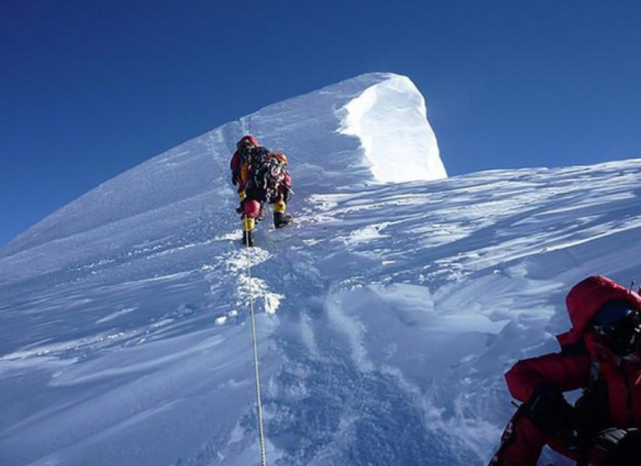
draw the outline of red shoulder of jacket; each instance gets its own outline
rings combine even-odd
[[[506,380],[509,390],[513,397],[521,401],[527,401],[537,386],[541,384],[551,384],[557,387],[562,391],[568,391],[583,387],[589,383],[590,367],[590,359],[587,353],[572,355],[568,355],[561,353],[553,353],[533,358],[520,360],[505,374]]]
[[[235,151],[231,159],[230,164],[231,171],[234,172],[239,168],[240,160],[240,155],[239,151]]]

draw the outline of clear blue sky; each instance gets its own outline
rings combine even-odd
[[[8,0],[0,2],[0,247],[33,224],[100,183],[192,137],[265,106],[370,71],[389,71],[409,76],[427,98],[429,117],[439,140],[443,159],[450,176],[495,168],[574,165],[641,156],[641,3],[636,0],[491,0],[405,0],[388,1],[282,0],[220,1],[212,0],[96,1]]]

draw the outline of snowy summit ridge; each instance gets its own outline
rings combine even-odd
[[[289,157],[296,191],[310,192],[327,184],[340,187],[371,181],[395,182],[439,179],[447,176],[441,160],[435,136],[426,118],[425,101],[420,93],[408,78],[389,73],[371,73],[330,86],[315,92],[277,103],[178,146],[101,185],[34,226],[0,252],[1,257],[55,240],[61,240],[80,233],[93,232],[97,242],[108,235],[117,244],[120,226],[126,227],[132,217],[158,211],[207,193],[229,200],[228,162],[236,141],[243,133],[253,133],[267,148],[284,151]]]
[[[502,374],[517,359],[559,349],[552,335],[569,329],[563,304],[568,288],[589,274],[604,274],[624,283],[641,276],[641,266],[629,259],[641,255],[640,164],[638,160],[554,169],[499,170],[444,179],[435,139],[424,116],[424,102],[409,80],[392,74],[370,74],[279,103],[193,139],[101,185],[29,229],[0,253],[0,463],[4,466],[259,466],[252,344],[247,317],[250,300],[256,304],[267,457],[269,466],[368,466],[375,465],[484,466],[512,412]],[[252,133],[267,147],[287,153],[296,191],[287,209],[297,221],[285,230],[273,230],[269,216],[256,229],[256,248],[241,249],[236,189],[230,184],[228,162],[237,140],[245,133]],[[405,165],[420,176],[411,181]]]

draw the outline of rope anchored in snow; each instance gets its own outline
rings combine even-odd
[[[252,265],[251,260],[250,249],[248,245],[246,249],[248,261],[248,266],[247,270],[250,302],[250,315],[254,360],[255,378],[257,406],[259,438],[261,461],[261,466],[266,466],[266,457],[264,433],[263,420],[263,414],[261,398],[261,388],[259,372],[259,365],[258,350],[255,321],[254,304],[253,292],[251,288],[251,269]]]

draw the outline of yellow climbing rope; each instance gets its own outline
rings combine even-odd
[[[255,379],[258,417],[259,439],[260,446],[261,466],[267,466],[266,457],[264,433],[263,422],[263,413],[261,399],[261,388],[259,372],[258,348],[257,343],[255,319],[253,293],[251,281],[251,269],[252,265],[249,244],[246,248],[248,263],[248,269],[247,269],[249,293],[250,299],[250,315],[252,338],[254,357]]]

